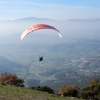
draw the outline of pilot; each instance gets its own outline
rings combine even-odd
[[[39,61],[42,61],[43,60],[43,56],[41,57],[39,57]]]

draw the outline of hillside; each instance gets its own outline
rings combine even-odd
[[[65,97],[65,98],[58,96],[55,94],[49,94],[45,92],[41,92],[39,91],[33,90],[26,88],[22,88],[18,87],[17,89],[17,87],[9,86],[2,86],[1,84],[0,89],[0,100],[71,100],[71,97]],[[77,100],[82,100],[80,99],[74,99]]]

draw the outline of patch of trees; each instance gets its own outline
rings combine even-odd
[[[78,95],[78,91],[81,89],[79,87],[75,85],[76,86],[71,86],[63,85],[60,89],[58,93],[59,94],[63,94],[65,96],[71,96],[76,97]]]
[[[38,90],[43,92],[47,92],[53,94],[54,94],[54,92],[50,87],[44,86],[38,86],[34,87],[30,87],[30,89],[34,90]]]
[[[94,78],[94,79],[91,80],[93,81],[90,81],[89,85],[84,87],[84,88],[81,89],[77,86],[71,86],[63,85],[60,89],[58,93],[59,94],[63,95],[64,96],[69,96],[81,98],[89,100],[89,99],[94,100],[100,100],[100,83],[98,78]]]
[[[0,84],[3,85],[12,85],[17,86],[24,87],[24,80],[18,77],[14,74],[6,73],[4,73],[0,75]]]
[[[85,97],[82,98],[89,98],[87,99],[94,98],[99,98],[100,96],[100,83],[98,78],[94,78],[89,84],[90,85],[83,87],[85,88],[82,88],[83,93],[81,94],[85,94]]]

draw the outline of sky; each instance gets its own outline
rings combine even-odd
[[[45,18],[56,20],[60,20],[77,19],[91,19],[100,18],[100,0],[0,0],[0,20],[14,20],[22,18],[30,17]]]

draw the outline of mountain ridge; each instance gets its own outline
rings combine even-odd
[[[28,20],[26,21],[33,20],[44,20],[57,21],[63,22],[66,21],[100,21],[100,18],[88,19],[72,19],[62,20],[58,20],[46,18],[42,18],[34,17],[22,17],[24,18],[20,18],[11,20],[0,20],[1,21],[15,21]]]

